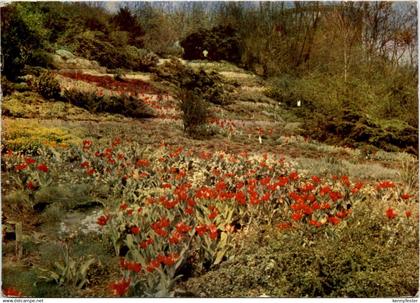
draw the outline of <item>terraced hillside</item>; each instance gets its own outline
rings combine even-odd
[[[131,72],[121,75],[105,73],[103,68],[53,70],[53,78],[58,81],[62,95],[72,90],[110,99],[123,95],[139,103],[147,114],[144,118],[133,118],[116,113],[96,111],[61,98],[48,100],[25,84],[18,90],[3,98],[2,109],[3,288],[7,291],[35,297],[182,296],[207,297],[245,296],[304,297],[353,297],[414,296],[418,289],[418,160],[416,156],[401,152],[388,152],[370,147],[358,149],[321,143],[306,135],[302,128],[303,122],[295,113],[306,105],[291,107],[267,97],[268,83],[262,78],[227,62],[181,61],[197,73],[200,69],[216,77],[225,97],[224,104],[208,103],[210,115],[205,124],[205,137],[196,138],[185,134],[179,103],[178,87],[159,72]],[[169,63],[161,60],[158,67]]]

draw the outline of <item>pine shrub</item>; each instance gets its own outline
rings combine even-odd
[[[203,29],[188,36],[181,42],[181,45],[184,49],[184,59],[190,60],[199,59],[207,59],[213,61],[225,60],[236,63],[240,61],[241,57],[240,52],[239,37],[236,30],[230,26],[218,26],[209,30]]]
[[[209,111],[208,104],[203,99],[199,91],[187,90],[185,89],[180,92],[179,98],[181,102],[179,106],[182,113],[182,117],[183,121],[184,131],[191,136],[196,137],[205,135],[205,127],[206,121],[210,114]]]
[[[156,73],[159,79],[167,81],[173,84],[180,89],[193,90],[197,91],[205,101],[215,104],[220,105],[228,103],[228,99],[223,86],[222,79],[215,72],[209,73],[203,70],[195,71],[191,67],[185,66],[180,60],[172,59],[156,69]]]

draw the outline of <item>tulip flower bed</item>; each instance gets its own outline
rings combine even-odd
[[[154,111],[154,116],[166,119],[180,119],[180,115],[173,97],[166,93],[162,93],[151,84],[138,79],[126,79],[123,81],[117,80],[109,76],[102,76],[71,72],[62,72],[58,74],[61,81],[66,83],[61,86],[67,89],[79,91],[84,85],[79,85],[82,83],[87,84],[87,88],[80,90],[86,93],[88,91],[100,98],[107,97],[131,97],[136,98],[140,102],[147,106]]]
[[[119,81],[110,76],[103,76],[93,75],[77,72],[61,72],[60,75],[76,80],[83,81],[94,84],[99,87],[105,88],[110,90],[121,91],[127,93],[135,93],[140,90],[144,93],[152,94],[159,93],[156,89],[148,83],[140,80],[131,79],[127,79],[123,81]]]
[[[282,155],[250,153],[246,151],[234,155],[221,151],[215,152],[162,144],[156,147],[145,147],[136,142],[114,138],[107,147],[86,139],[81,147],[73,146],[61,149],[43,147],[37,156],[24,155],[10,150],[2,155],[8,191],[18,190],[26,193],[29,205],[33,196],[44,187],[57,184],[87,183],[93,188],[107,188],[106,207],[96,222],[103,241],[111,243],[115,257],[119,257],[120,279],[109,283],[109,295],[122,296],[145,296],[165,297],[175,295],[175,287],[181,281],[217,269],[221,264],[237,259],[238,238],[243,237],[248,231],[266,227],[274,228],[276,233],[291,233],[306,243],[312,243],[325,236],[334,238],[335,233],[346,229],[349,221],[357,221],[357,208],[364,207],[375,201],[375,211],[381,213],[382,219],[403,227],[401,237],[418,237],[418,201],[416,192],[407,191],[403,184],[398,184],[387,180],[369,183],[350,179],[346,176],[316,176],[304,171],[297,171],[292,163],[287,162]]]
[[[177,120],[181,120],[181,114],[178,108],[176,100],[169,94],[162,93],[150,84],[141,80],[129,79],[122,81],[116,80],[109,76],[102,76],[71,72],[62,72],[58,74],[67,79],[66,82],[73,83],[69,87],[77,86],[78,82],[70,82],[74,80],[84,82],[93,85],[95,94],[100,97],[105,96],[120,96],[125,95],[137,98],[143,103],[153,110],[156,117],[163,119]],[[216,114],[209,119],[208,124],[214,126],[222,133],[229,136],[241,135],[245,134],[249,136],[264,136],[268,138],[274,138],[273,127],[261,127],[254,123],[245,123],[242,121],[236,121],[218,118]],[[222,110],[219,108],[214,108],[214,112],[217,113]]]

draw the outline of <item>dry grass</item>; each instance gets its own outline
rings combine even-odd
[[[342,175],[348,175],[350,178],[358,180],[391,180],[398,181],[399,179],[398,170],[384,167],[384,166],[378,163],[354,164],[346,160],[333,157],[325,157],[320,159],[312,158],[299,158],[295,159],[300,169],[305,170],[311,174],[324,176],[333,175],[341,176]]]

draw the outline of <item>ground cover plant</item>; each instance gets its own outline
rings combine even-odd
[[[2,293],[9,297],[306,297],[412,297],[419,293],[419,215],[417,81],[416,9],[411,3],[288,3],[203,2],[53,3],[10,3],[1,8],[3,68],[2,82],[1,200],[2,204]]]

